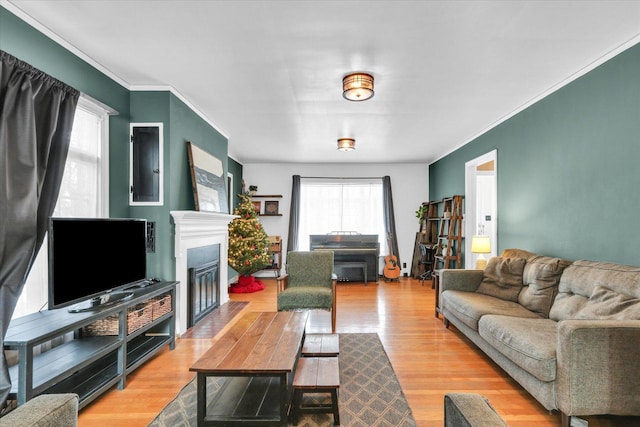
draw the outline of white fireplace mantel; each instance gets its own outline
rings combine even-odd
[[[220,244],[219,276],[220,306],[229,300],[228,291],[228,224],[238,216],[218,213],[195,211],[170,211],[175,227],[175,263],[176,279],[179,283],[176,294],[176,333],[179,337],[187,331],[187,300],[188,296],[187,285],[188,278],[187,265],[187,253],[188,249],[211,245]]]

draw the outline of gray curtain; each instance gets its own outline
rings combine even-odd
[[[390,176],[385,176],[382,178],[383,182],[383,199],[384,219],[385,227],[389,240],[390,249],[397,259],[398,265],[401,266],[400,256],[399,256],[397,240],[393,202]]]
[[[288,234],[287,251],[295,251],[299,248],[297,246],[299,230],[300,212],[300,175],[293,175],[292,189],[290,211],[289,230]]]
[[[48,217],[52,214],[58,195],[69,145],[72,126],[79,92],[3,51],[0,51],[0,330],[2,334],[2,346],[16,304],[31,266],[43,241],[47,229]],[[11,387],[5,355],[0,358],[0,408],[5,406]]]

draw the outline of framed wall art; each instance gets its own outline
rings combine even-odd
[[[279,213],[279,202],[277,201],[265,201],[265,214],[268,215],[278,215]]]
[[[195,205],[196,211],[202,211],[222,213],[229,213],[228,210],[223,164],[219,159],[190,142],[187,142],[188,155],[190,165]]]

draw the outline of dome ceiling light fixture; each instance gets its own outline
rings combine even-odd
[[[343,97],[348,100],[353,101],[364,101],[374,96],[374,79],[372,75],[366,73],[358,72],[346,75],[343,79]]]
[[[337,140],[337,148],[338,150],[346,152],[355,150],[355,139],[351,138],[341,138]]]

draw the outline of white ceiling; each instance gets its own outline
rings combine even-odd
[[[14,0],[0,0],[2,5],[42,29],[130,89],[171,89],[229,138],[229,155],[242,163],[287,162],[324,163],[432,162],[462,145],[528,105],[640,40],[640,1],[329,1],[290,1]],[[350,71],[367,71],[375,76],[375,96],[370,101],[355,103],[341,98],[341,78]],[[338,137],[355,137],[357,150],[347,153],[335,150]]]

